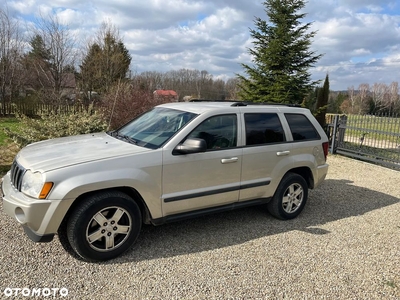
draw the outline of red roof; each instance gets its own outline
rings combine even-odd
[[[175,91],[171,90],[156,90],[154,93],[160,96],[178,96],[178,95]]]

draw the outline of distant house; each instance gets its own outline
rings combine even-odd
[[[155,90],[153,93],[155,99],[160,101],[163,102],[177,102],[179,101],[179,97],[177,93],[175,91],[171,90]]]
[[[75,74],[71,73],[70,73],[63,74],[63,75],[61,83],[61,95],[66,98],[70,100],[75,100],[76,86],[77,88]]]

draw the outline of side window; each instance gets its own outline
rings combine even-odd
[[[320,139],[320,137],[318,133],[312,124],[306,116],[302,114],[285,114],[285,116],[288,122],[294,141],[309,140]]]
[[[207,149],[218,149],[236,147],[237,143],[237,117],[235,113],[231,115],[224,115],[214,116],[206,120],[202,123],[195,129],[189,134],[188,138],[200,138],[205,140],[207,144]]]
[[[279,119],[278,115],[274,113],[246,113],[244,116],[245,120],[246,136],[246,145],[258,145],[276,143],[282,142],[286,141],[283,128]]]

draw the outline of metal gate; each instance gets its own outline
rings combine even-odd
[[[362,115],[327,115],[327,133],[330,143],[330,153],[335,153],[374,163],[398,170],[400,170],[400,119],[398,116],[370,115],[360,116]]]

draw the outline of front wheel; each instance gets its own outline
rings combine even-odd
[[[120,255],[133,245],[139,234],[142,222],[140,210],[135,201],[130,197],[122,192],[114,191],[108,191],[91,195],[85,199],[82,199],[81,204],[76,207],[68,220],[66,228],[66,235],[72,249],[82,258],[89,261],[102,261],[111,259]]]
[[[308,185],[303,177],[295,173],[289,173],[284,176],[279,185],[271,201],[267,204],[267,208],[270,214],[279,219],[287,220],[288,219],[292,219],[296,217],[300,214],[304,207],[306,203],[308,196]]]

